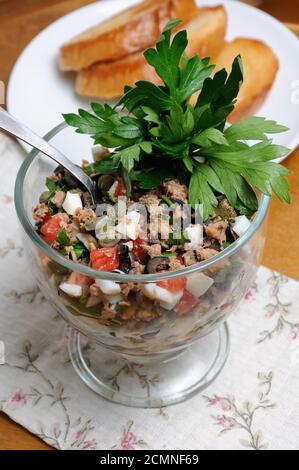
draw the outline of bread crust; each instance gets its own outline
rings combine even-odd
[[[161,83],[153,68],[147,64],[141,52],[137,52],[117,61],[93,64],[88,68],[82,71],[77,75],[76,86],[76,91],[79,95],[107,99],[112,99],[122,95],[123,91],[125,85],[133,86],[139,80],[147,80],[157,84]],[[203,57],[210,56],[214,57],[223,46],[227,24],[227,15],[222,5],[217,7],[205,7],[197,9],[197,17],[184,26],[187,30],[189,39],[188,52],[191,55],[199,53]]]
[[[184,23],[190,19],[196,10],[195,0],[145,0],[143,3],[133,7],[88,30],[74,38],[60,48],[60,61],[59,66],[62,71],[77,71],[86,68],[94,63],[118,60],[137,51],[141,51],[155,43],[159,37],[164,27],[169,20],[177,16],[181,18]]]
[[[225,37],[227,28],[228,20],[227,14],[225,8],[221,5],[213,7],[202,7],[197,10],[197,16],[191,21],[190,21],[186,27],[188,35],[188,46],[186,51],[189,56],[196,54],[201,58],[210,57],[211,62],[215,63],[216,58],[222,49],[225,43]]]
[[[235,57],[240,54],[243,60],[244,74],[244,82],[239,93],[237,103],[234,110],[229,117],[229,122],[235,122],[255,113],[263,103],[267,96],[274,82],[277,73],[279,69],[279,63],[277,57],[269,46],[263,42],[255,39],[245,38],[238,38],[233,41],[225,45],[217,59],[217,66],[215,73],[223,67],[230,73],[232,63]]]
[[[117,61],[95,64],[79,73],[76,78],[75,89],[76,93],[82,96],[96,97],[109,100],[123,95],[124,85],[133,86],[137,80],[147,80],[160,85],[160,79],[156,74],[154,69],[146,63],[142,53],[138,52]]]

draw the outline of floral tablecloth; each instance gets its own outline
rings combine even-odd
[[[218,379],[203,393],[182,404],[158,410],[133,409],[108,403],[89,390],[76,375],[69,361],[63,338],[64,323],[56,314],[38,290],[28,268],[21,242],[13,200],[14,176],[24,156],[20,146],[0,133],[0,290],[1,304],[0,327],[0,408],[14,420],[58,449],[171,449],[184,450],[225,449],[299,449],[299,283],[261,267],[256,282],[251,288],[238,312],[230,317],[231,351],[227,364]]]

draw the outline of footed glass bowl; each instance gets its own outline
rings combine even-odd
[[[182,401],[208,386],[221,371],[227,359],[229,347],[229,337],[226,319],[238,306],[253,282],[264,243],[264,223],[269,205],[269,197],[261,197],[259,209],[254,220],[246,234],[212,259],[197,264],[179,271],[163,274],[132,275],[101,272],[68,260],[44,243],[35,231],[31,213],[45,187],[45,181],[55,168],[55,163],[34,149],[22,165],[17,177],[15,192],[15,201],[17,213],[24,231],[24,245],[33,271],[41,291],[66,321],[70,357],[75,369],[83,381],[98,394],[117,403],[138,407],[161,407]],[[66,296],[58,286],[72,275],[84,280],[85,288],[90,290],[90,285],[104,281],[113,281],[115,292],[111,299],[111,309],[108,320],[100,302],[93,298],[86,302],[86,296],[82,295],[78,298]],[[77,163],[91,156],[91,141],[75,134],[73,130],[62,124],[48,133],[46,137],[55,146],[60,148]],[[184,277],[192,292],[192,297],[182,298],[179,308],[162,302],[159,306],[146,295],[159,281]],[[122,308],[124,321],[111,321],[111,311],[116,308]],[[130,294],[123,296],[129,286]]]

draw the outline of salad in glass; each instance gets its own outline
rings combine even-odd
[[[226,122],[234,107],[243,78],[241,56],[235,59],[230,74],[222,70],[213,75],[214,66],[209,64],[209,59],[188,58],[185,53],[187,42],[186,31],[173,32],[180,22],[175,19],[167,25],[155,48],[148,49],[143,55],[161,79],[160,87],[145,81],[137,82],[135,87],[125,87],[123,98],[114,106],[91,103],[93,113],[80,109],[78,114],[64,114],[66,124],[53,131],[50,137],[75,127],[78,134],[90,134],[94,142],[91,149],[92,159],[83,160],[82,168],[97,183],[98,199],[95,204],[77,181],[61,166],[46,173],[43,156],[36,160],[36,151],[21,168],[16,187],[16,204],[19,217],[31,241],[29,249],[40,285],[67,321],[98,344],[132,359],[136,362],[184,350],[219,326],[239,304],[253,280],[264,239],[261,227],[266,215],[270,196],[274,191],[282,201],[290,202],[286,168],[272,161],[288,153],[288,149],[274,144],[267,136],[287,130],[284,126],[260,117],[250,117],[230,126]],[[97,378],[89,372],[77,342],[72,358],[78,372],[91,387],[103,395],[121,403],[138,403],[149,407],[178,401],[211,381],[191,368],[190,381],[177,387],[179,391],[165,399],[165,390],[160,392],[157,399],[139,398],[132,392],[130,401],[118,391],[108,394],[104,378]],[[35,226],[33,231],[26,201],[32,200],[32,195],[26,199],[29,179],[40,182],[45,176],[46,187],[35,202],[32,214]],[[224,363],[215,360],[210,373],[214,378]],[[195,106],[189,103],[191,95],[200,92]]]

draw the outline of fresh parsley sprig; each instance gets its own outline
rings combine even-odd
[[[256,189],[267,195],[274,193],[283,201],[290,202],[289,188],[286,178],[288,170],[273,161],[289,152],[285,147],[274,145],[268,136],[286,131],[286,127],[260,117],[250,117],[229,127],[225,122],[235,106],[237,97],[243,82],[243,69],[240,55],[234,60],[230,74],[223,69],[210,78],[214,68],[207,58],[201,59],[197,56],[187,57],[185,51],[188,43],[186,30],[177,32],[172,39],[172,32],[179,24],[180,20],[172,20],[165,28],[156,46],[145,51],[144,56],[149,65],[153,67],[161,80],[160,87],[147,81],[137,81],[135,87],[125,87],[124,95],[116,106],[112,107],[107,104],[91,103],[93,114],[81,109],[75,114],[64,114],[65,121],[79,133],[91,135],[95,143],[112,149],[111,156],[95,164],[95,172],[111,174],[117,172],[125,176],[126,183],[130,186],[132,180],[143,189],[150,189],[157,186],[162,179],[177,177],[189,186],[189,202],[194,206],[199,203],[203,203],[204,219],[213,214],[219,193],[225,195],[232,206],[245,213],[251,213],[258,209]],[[195,107],[189,104],[191,96],[196,92],[200,92]]]

